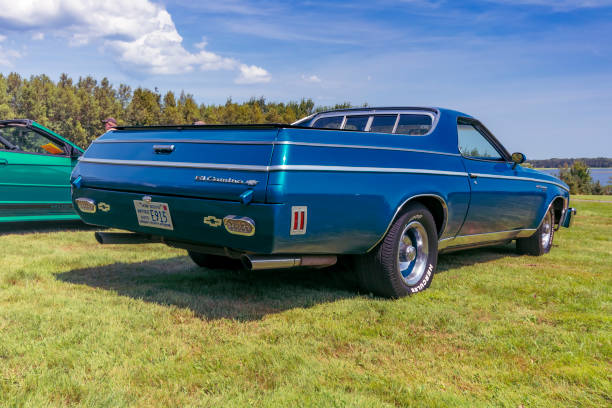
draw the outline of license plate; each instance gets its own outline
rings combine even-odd
[[[168,203],[152,202],[137,200],[133,200],[139,225],[142,226],[158,228],[169,230],[173,230],[173,226]]]

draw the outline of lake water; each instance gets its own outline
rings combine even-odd
[[[590,173],[592,178],[594,182],[599,181],[602,186],[606,186],[609,182],[610,177],[612,177],[612,168],[590,168]],[[542,172],[558,177],[559,173],[559,169],[541,169]]]

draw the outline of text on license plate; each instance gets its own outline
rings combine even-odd
[[[139,225],[144,226],[164,229],[173,230],[173,226],[168,203],[152,202],[137,200],[133,200]]]

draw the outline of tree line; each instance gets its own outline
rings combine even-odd
[[[562,168],[566,166],[571,166],[577,161],[585,163],[588,167],[595,168],[607,168],[612,167],[612,158],[600,157],[595,158],[555,158],[540,160],[527,160],[531,165],[536,168]]]
[[[252,99],[243,103],[235,103],[231,98],[221,105],[198,104],[192,95],[183,91],[177,94],[171,90],[162,95],[157,88],[153,90],[140,87],[133,90],[129,85],[121,84],[115,88],[106,77],[99,81],[90,76],[80,77],[75,81],[66,74],[62,74],[56,83],[45,74],[25,78],[14,72],[5,76],[0,73],[0,119],[29,118],[51,129],[82,147],[86,147],[97,137],[104,132],[103,118],[114,117],[120,125],[135,126],[191,124],[197,121],[202,121],[209,124],[290,123],[321,110],[351,107],[349,102],[328,107],[322,106],[316,107],[312,99],[305,99],[283,103],[271,102],[262,97]]]

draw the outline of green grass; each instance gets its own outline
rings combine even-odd
[[[20,226],[5,227],[0,240],[0,406],[151,406],[155,407],[324,406],[401,407],[406,406],[527,407],[610,406],[612,402],[612,203],[575,202],[578,212],[573,229],[559,231],[551,254],[539,258],[515,255],[510,245],[440,256],[439,270],[430,289],[414,297],[392,301],[373,298],[345,288],[331,271],[244,273],[202,270],[193,265],[184,252],[159,245],[125,246],[99,246],[90,229],[32,231]]]

